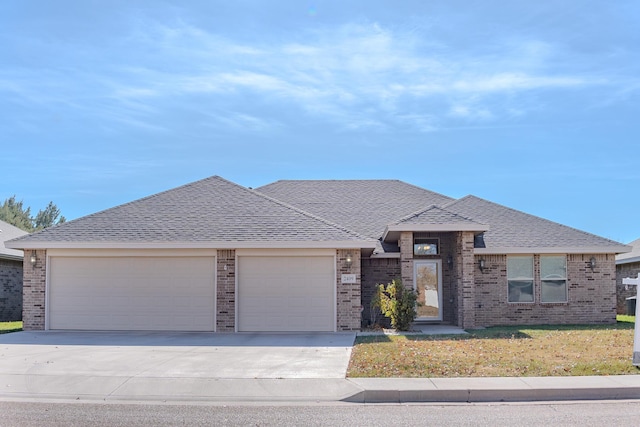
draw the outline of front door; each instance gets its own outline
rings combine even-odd
[[[417,316],[416,320],[421,321],[442,321],[442,276],[441,269],[442,265],[441,260],[414,260],[414,286],[418,293],[418,301]]]

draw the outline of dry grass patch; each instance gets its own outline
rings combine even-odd
[[[630,322],[619,322],[614,325],[584,326],[498,327],[472,331],[469,335],[443,336],[406,335],[392,336],[359,336],[353,350],[348,372],[349,377],[480,377],[613,375],[640,373],[632,364],[634,324]]]

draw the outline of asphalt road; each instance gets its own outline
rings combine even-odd
[[[464,426],[538,426],[542,425],[565,426],[638,426],[640,413],[640,401],[554,402],[518,404],[446,404],[411,405],[358,405],[352,404],[284,405],[244,404],[222,405],[150,404],[90,403],[16,402],[0,401],[0,426],[168,426],[368,426],[417,426],[421,425]]]

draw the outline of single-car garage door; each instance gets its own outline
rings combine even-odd
[[[335,331],[335,273],[334,256],[238,256],[238,331]]]
[[[144,330],[183,331],[213,331],[215,307],[214,257],[133,257],[51,257],[49,261],[49,329],[68,330]]]

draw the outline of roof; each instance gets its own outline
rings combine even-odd
[[[21,260],[23,259],[23,251],[14,249],[7,248],[5,245],[5,241],[17,238],[28,234],[27,232],[16,227],[10,224],[0,220],[0,258],[6,259]]]
[[[436,206],[431,206],[407,216],[396,222],[387,226],[383,238],[386,241],[398,241],[400,231],[429,232],[464,231],[483,232],[489,230],[489,226],[477,222],[458,214]]]
[[[633,241],[628,244],[632,249],[630,252],[622,254],[616,256],[616,264],[624,264],[631,263],[640,262],[640,238]]]
[[[262,193],[344,226],[366,236],[377,239],[381,238],[387,225],[428,206],[445,204],[455,199],[397,180],[282,180],[255,189]]]
[[[470,195],[443,206],[447,210],[472,219],[478,222],[490,225],[490,230],[484,233],[485,248],[476,248],[475,253],[614,253],[627,252],[630,248],[617,242],[582,231],[542,218],[500,205],[475,196]]]
[[[357,233],[284,203],[216,176],[214,176],[81,218],[51,227],[10,242],[12,248],[93,248],[154,247],[215,248],[301,247],[356,248],[374,248],[376,241]]]

